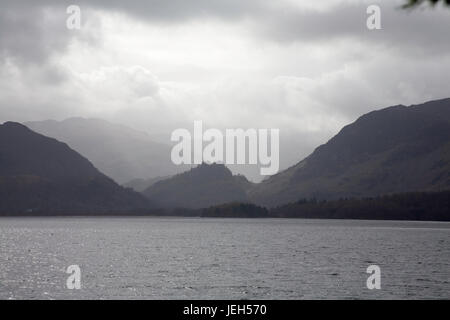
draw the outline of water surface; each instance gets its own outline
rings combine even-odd
[[[141,218],[47,218],[0,218],[0,299],[286,299],[421,299],[450,298],[450,223],[424,222],[276,219]],[[369,290],[366,286],[366,268],[373,263],[381,267],[381,290]],[[75,264],[81,267],[81,290],[70,290],[66,288],[67,266]]]

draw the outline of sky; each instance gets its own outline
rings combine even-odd
[[[281,169],[296,163],[364,113],[396,104],[410,105],[450,96],[450,37],[450,9],[441,7],[410,10],[399,9],[405,1],[297,0],[148,0],[144,1],[128,0],[76,1],[47,0],[37,1],[1,0],[0,5],[0,121],[30,121],[76,117],[99,118],[145,131],[170,144],[170,133],[177,128],[192,129],[194,120],[202,120],[207,128],[280,128]],[[381,30],[369,30],[366,25],[367,6],[377,4],[381,10]],[[68,5],[78,5],[81,10],[81,28],[71,30],[66,27]]]

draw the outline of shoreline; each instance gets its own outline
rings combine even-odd
[[[367,221],[380,222],[384,221],[389,222],[419,222],[442,223],[450,223],[450,220],[422,220],[400,219],[386,219],[346,218],[324,218],[316,217],[318,218],[306,217],[279,217],[275,216],[247,217],[244,216],[240,217],[213,216],[209,217],[207,216],[169,215],[150,215],[128,214],[96,214],[92,215],[86,214],[77,214],[63,215],[59,214],[47,215],[25,215],[21,214],[19,215],[0,215],[0,219],[5,218],[117,218],[121,219],[128,218],[153,218],[158,219],[162,218],[169,219],[195,219],[199,220],[210,219],[223,219],[225,220],[230,219],[255,220],[259,219],[268,220],[298,220],[317,221],[321,220],[326,221],[326,220],[341,221]]]

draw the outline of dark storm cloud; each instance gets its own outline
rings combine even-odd
[[[323,9],[308,9],[287,1],[251,0],[195,0],[191,1],[177,0],[122,1],[118,0],[108,1],[96,1],[92,2],[82,0],[79,5],[91,4],[99,9],[123,12],[141,19],[149,23],[171,23],[178,24],[191,20],[213,18],[235,22],[239,20],[247,22],[249,36],[259,38],[263,40],[289,43],[294,42],[327,42],[331,40],[352,39],[362,43],[378,45],[383,45],[402,50],[415,50],[411,54],[427,52],[440,53],[444,49],[450,49],[450,43],[446,30],[450,30],[450,10],[437,7],[433,10],[405,10],[400,8],[404,1],[377,1],[381,9],[382,30],[370,31],[366,26],[368,4],[362,1],[357,3],[345,1],[337,4],[323,4]]]
[[[68,16],[66,12],[67,5],[62,1],[9,1],[7,0],[0,3],[0,60],[8,59],[21,66],[25,66],[30,63],[35,64],[39,64],[46,63],[53,55],[64,52],[71,40],[75,37],[90,43],[96,43],[95,33],[87,34],[73,31],[66,28],[66,20]]]
[[[361,43],[387,46],[404,50],[412,50],[412,54],[432,51],[439,52],[450,47],[446,30],[450,30],[450,10],[441,9],[411,12],[398,8],[402,1],[379,1],[382,12],[382,30],[370,31],[366,28],[366,12],[367,4],[350,2],[326,5],[321,9],[306,9],[285,1],[243,0],[142,0],[62,1],[53,0],[31,1],[4,0],[0,5],[0,54],[4,57],[20,59],[24,62],[42,62],[54,54],[64,50],[73,37],[80,37],[80,33],[74,32],[65,28],[65,21],[67,17],[66,8],[71,4],[79,5],[82,10],[82,17],[84,22],[90,9],[111,12],[120,12],[150,24],[182,24],[192,20],[217,19],[234,23],[241,22],[247,23],[243,31],[250,37],[260,41],[274,41],[282,43],[300,42],[307,43],[314,43],[353,38]],[[83,41],[96,41],[94,38]]]
[[[436,8],[436,10],[426,10],[414,11],[401,9],[396,1],[385,1],[380,4],[382,30],[370,30],[365,26],[368,15],[366,12],[367,4],[359,3],[344,3],[330,7],[325,10],[313,10],[297,9],[286,11],[274,11],[272,15],[267,17],[264,24],[255,25],[256,32],[263,38],[286,43],[293,42],[312,42],[316,43],[347,39],[352,39],[364,44],[385,45],[391,48],[407,49],[416,48],[418,52],[431,51],[442,54],[441,49],[450,49],[450,43],[446,30],[450,30],[450,10],[442,8]],[[415,53],[410,51],[410,55]]]
[[[68,39],[66,32],[66,28],[58,27],[58,23],[64,25],[64,16],[52,15],[43,7],[37,6],[34,4],[27,6],[20,2],[16,2],[5,1],[0,4],[0,53],[3,58],[7,58],[14,59],[16,63],[21,64],[31,62],[39,63],[48,59],[54,53],[64,50]]]
[[[236,0],[197,0],[193,1],[173,0],[124,1],[120,0],[100,1],[88,1],[84,0],[72,1],[63,1],[49,0],[35,1],[5,0],[0,2],[0,58],[6,58],[14,60],[19,64],[30,63],[42,63],[49,59],[52,55],[63,52],[73,37],[86,37],[81,40],[96,42],[95,35],[90,37],[86,33],[82,34],[66,29],[66,20],[68,16],[65,9],[70,5],[75,4],[81,7],[82,21],[86,21],[87,15],[91,9],[95,9],[108,12],[120,12],[150,23],[161,23],[178,24],[198,18],[238,19],[250,14],[255,14],[263,9],[267,3],[263,1],[251,0],[244,1]]]
[[[106,9],[115,10],[128,13],[154,22],[179,23],[183,21],[199,18],[207,18],[212,17],[224,19],[237,19],[252,15],[257,15],[268,10],[268,1],[252,0],[225,0],[195,0],[191,1],[181,0],[170,0],[126,1],[116,0],[108,1],[81,1],[80,3],[94,6],[101,9]]]

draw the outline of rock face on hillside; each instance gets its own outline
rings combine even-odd
[[[141,195],[129,189],[125,189],[100,172],[86,159],[63,143],[36,133],[19,123],[8,122],[0,126],[0,214],[28,213],[51,214],[86,214],[90,213],[97,214],[112,212],[125,212],[148,207],[148,201]]]
[[[264,181],[250,190],[249,197],[253,202],[268,206],[274,206],[299,200],[303,198],[332,199],[347,197],[358,197],[414,191],[438,191],[450,189],[450,98],[408,107],[400,105],[365,114],[353,123],[345,127],[335,136],[325,144],[320,146],[309,156],[294,166]]]

